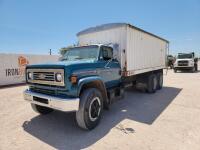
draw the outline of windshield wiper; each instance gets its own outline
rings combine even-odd
[[[83,59],[85,58],[78,57],[76,58],[74,59]]]
[[[65,58],[60,61],[63,61],[67,60],[69,59]]]

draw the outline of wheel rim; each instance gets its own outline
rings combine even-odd
[[[101,102],[99,98],[100,97],[96,97],[94,98],[93,98],[90,104],[89,109],[89,117],[91,121],[93,121],[97,120],[100,114],[101,108]]]

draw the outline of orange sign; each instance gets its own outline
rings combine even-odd
[[[29,62],[25,57],[21,56],[19,56],[18,59],[18,68],[7,68],[6,71],[6,77],[13,76],[15,76],[20,77],[25,75],[25,69],[27,64],[29,64]]]
[[[19,56],[18,59],[18,63],[19,67],[26,66],[28,63],[29,65],[29,62],[25,57],[21,56]]]

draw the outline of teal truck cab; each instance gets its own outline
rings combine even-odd
[[[33,110],[41,114],[48,114],[54,110],[58,110],[67,112],[76,111],[76,119],[77,123],[81,128],[90,130],[96,127],[100,120],[103,109],[109,109],[110,104],[123,96],[125,87],[134,85],[137,83],[144,83],[146,91],[150,93],[153,93],[162,88],[163,82],[163,77],[162,70],[165,65],[165,52],[161,60],[162,62],[157,61],[158,64],[164,64],[164,66],[158,66],[147,68],[143,63],[143,68],[128,70],[128,68],[131,69],[129,65],[136,64],[140,64],[138,61],[144,62],[139,58],[137,62],[124,55],[124,54],[131,50],[119,50],[121,43],[114,43],[115,41],[110,40],[113,44],[92,44],[81,46],[81,45],[71,48],[66,52],[61,61],[54,63],[28,65],[26,68],[26,80],[29,86],[29,87],[24,93],[24,99],[31,103]],[[113,27],[116,31],[116,26],[104,25],[103,30],[104,31],[108,28],[109,32]],[[147,61],[145,65],[150,65]],[[159,39],[155,35],[154,38]],[[166,48],[166,45],[162,46]],[[139,32],[144,32],[143,30]]]

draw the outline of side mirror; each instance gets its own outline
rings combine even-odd
[[[107,50],[103,51],[103,56],[102,56],[104,61],[105,59],[106,61],[112,59],[112,53],[109,53],[109,51],[105,51]]]
[[[194,61],[197,62],[198,62],[198,58],[194,58]]]

